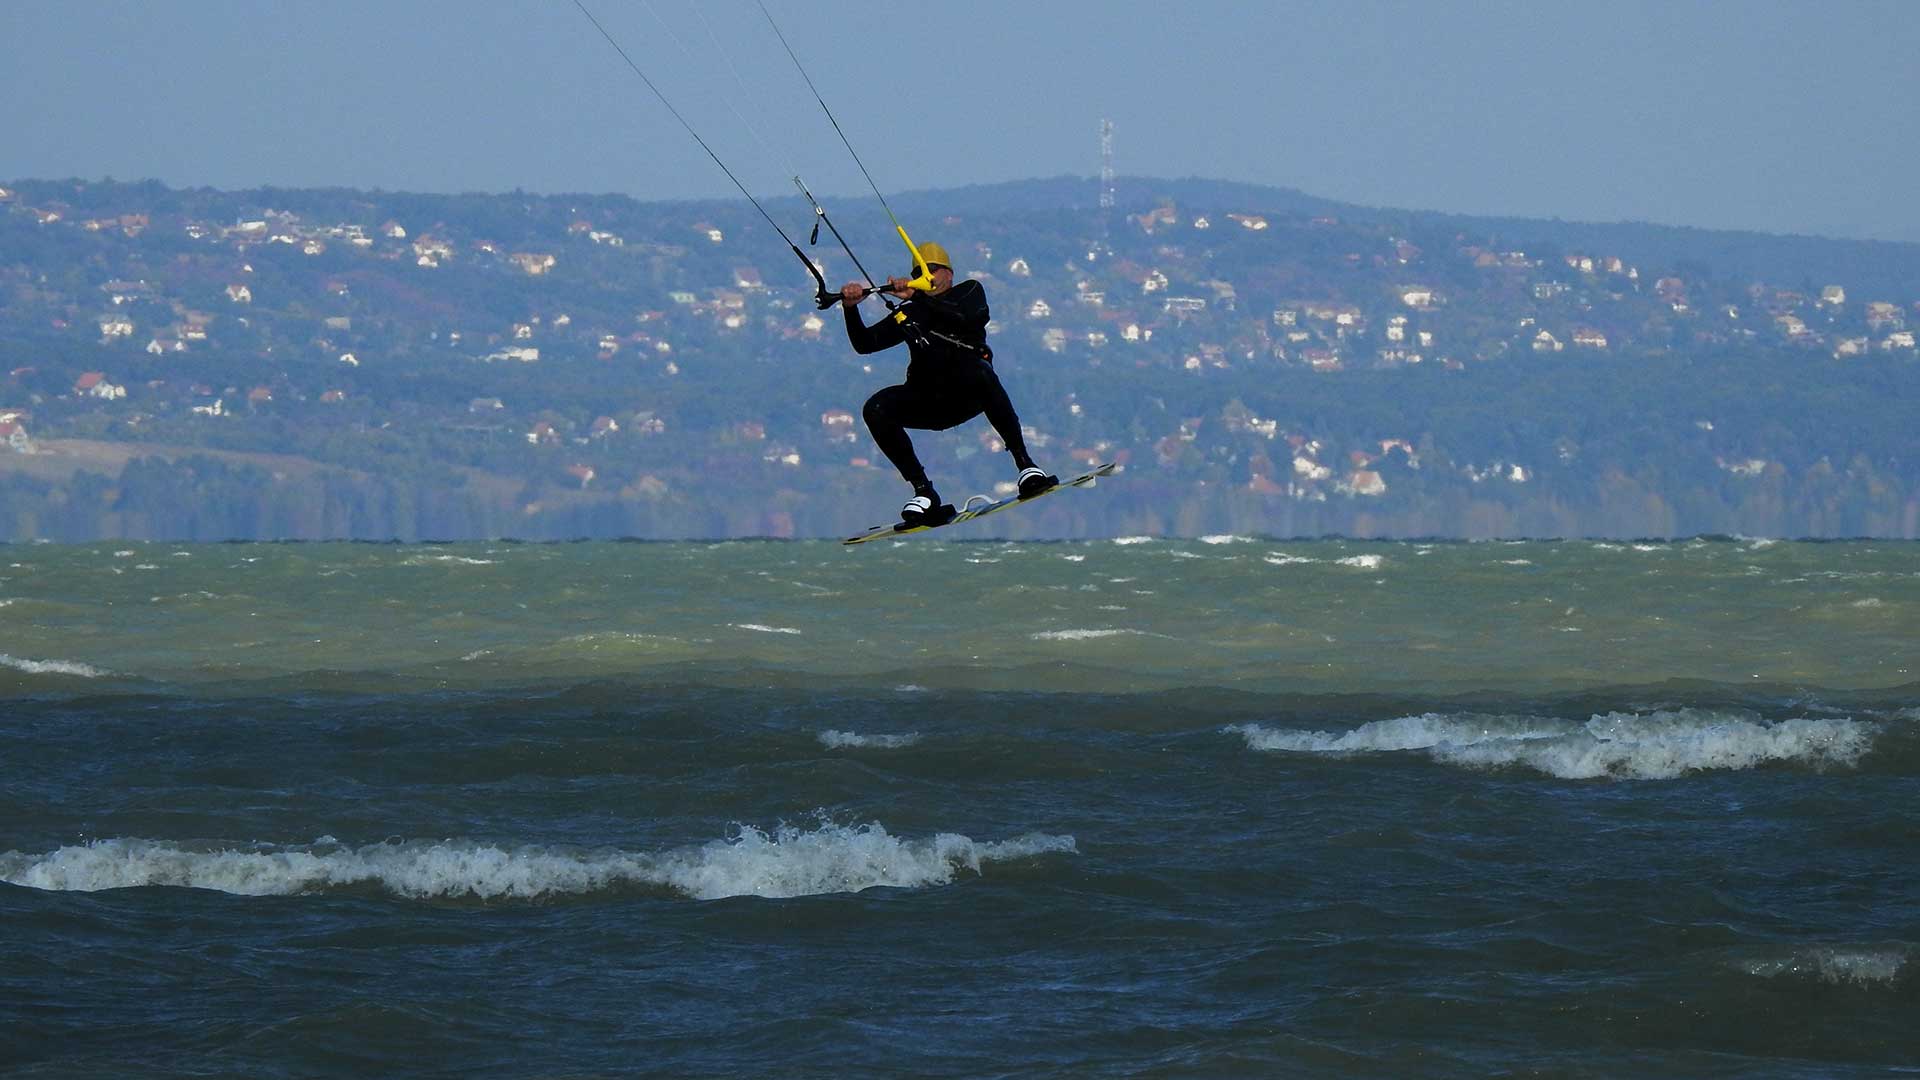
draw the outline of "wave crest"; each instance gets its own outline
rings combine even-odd
[[[921,736],[917,733],[882,734],[864,735],[854,732],[826,728],[818,733],[819,742],[828,749],[863,748],[898,749],[913,745],[919,741]]]
[[[15,657],[0,652],[0,667],[7,667],[29,674],[52,674],[67,675],[85,678],[99,678],[108,675],[108,671],[80,662],[56,659],[48,660],[35,660]]]
[[[731,839],[658,853],[583,852],[533,847],[506,848],[473,842],[391,842],[354,848],[321,844],[306,849],[212,850],[136,838],[100,840],[40,854],[0,854],[0,882],[52,891],[83,891],[152,886],[199,888],[247,896],[296,895],[369,884],[408,898],[525,899],[596,892],[625,885],[664,887],[699,900],[739,896],[778,898],[859,891],[880,886],[911,888],[949,884],[961,869],[979,874],[986,863],[1076,850],[1074,837],[1032,833],[1002,841],[982,842],[950,832],[919,840],[894,837],[877,822],[852,826],[828,824],[809,830],[782,825],[770,833],[748,826]]]
[[[1330,754],[1420,751],[1441,763],[1481,768],[1524,767],[1562,779],[1670,779],[1694,772],[1749,769],[1765,763],[1787,762],[1815,767],[1853,766],[1869,750],[1880,726],[1846,718],[1796,719],[1770,722],[1732,713],[1683,709],[1642,714],[1618,712],[1596,715],[1584,723],[1541,717],[1430,713],[1368,723],[1344,733],[1272,729],[1257,725],[1236,725],[1226,730],[1241,735],[1254,750]]]
[[[1911,973],[1910,965],[1919,949],[1903,942],[1852,945],[1840,944],[1752,949],[1737,955],[1729,962],[1735,969],[1751,976],[1770,979],[1808,979],[1835,985],[1870,987],[1891,985]]]

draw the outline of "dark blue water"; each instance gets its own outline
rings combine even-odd
[[[9,704],[0,775],[6,951],[0,966],[0,1059],[22,1075],[1385,1075],[1881,1075],[1917,1061],[1920,746],[1897,696],[1851,701],[1776,759],[1655,779],[1555,777],[1520,756],[1600,713],[1593,699],[1473,703],[1410,726],[1508,716],[1507,763],[1460,765],[1422,749],[1360,749],[1354,733],[1407,730],[1405,703],[1357,698],[718,688],[615,681],[488,691],[366,696],[35,695]],[[1645,769],[1691,746],[1779,738],[1806,706],[1695,699],[1639,708]],[[1285,734],[1349,741],[1342,749],[1257,749]]]

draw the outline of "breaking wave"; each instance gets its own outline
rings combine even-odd
[[[1316,563],[1321,560],[1310,557],[1298,556],[1283,552],[1275,552],[1263,557],[1263,561],[1269,564],[1278,566]]]
[[[1836,944],[1749,949],[1735,954],[1728,962],[1734,969],[1748,975],[1769,979],[1811,980],[1830,984],[1872,988],[1890,985],[1912,974],[1912,962],[1920,949],[1902,942],[1856,945]]]
[[[249,896],[297,895],[368,884],[409,899],[464,898],[524,900],[596,892],[623,886],[663,887],[701,901],[738,896],[777,898],[856,892],[875,887],[914,888],[950,884],[961,871],[981,874],[986,863],[1076,851],[1074,837],[1032,833],[1002,841],[982,842],[951,832],[917,840],[892,836],[878,822],[852,826],[828,824],[809,830],[783,825],[770,832],[744,826],[732,839],[656,853],[599,852],[533,847],[508,848],[466,841],[390,842],[353,848],[320,841],[307,848],[213,849],[142,839],[106,839],[40,854],[0,854],[0,881],[49,891],[85,891],[148,886],[198,888]]]
[[[50,660],[35,660],[15,657],[0,652],[0,666],[14,669],[29,674],[54,674],[90,678],[101,678],[111,673],[81,662],[54,659]]]
[[[451,565],[495,565],[497,560],[454,555],[415,555],[402,560],[401,565],[411,567],[429,566],[434,564]]]
[[[1583,723],[1542,717],[1429,713],[1364,724],[1345,733],[1275,729],[1255,724],[1231,726],[1225,730],[1242,735],[1253,750],[1340,755],[1419,751],[1441,763],[1481,768],[1522,767],[1560,778],[1668,779],[1696,772],[1746,769],[1779,761],[1818,768],[1852,766],[1870,749],[1879,724],[1843,718],[1795,719],[1771,722],[1729,712],[1683,709],[1645,713],[1614,712],[1595,716]]]
[[[1134,629],[1101,628],[1103,629],[1073,629],[1035,632],[1028,636],[1035,640],[1087,640],[1123,636],[1131,636],[1148,635],[1148,632]]]
[[[828,749],[863,748],[896,749],[911,746],[919,741],[921,736],[917,733],[864,735],[853,732],[829,729],[818,733],[819,742]]]

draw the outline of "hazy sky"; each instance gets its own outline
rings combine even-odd
[[[1296,187],[1319,196],[1374,205],[1601,221],[1621,220],[1920,240],[1920,2],[1901,0],[1578,2],[1253,3],[1015,0],[880,5],[766,0],[884,191],[1098,171],[1096,122],[1111,117],[1121,174],[1199,176]],[[732,187],[569,0],[321,0],[312,2],[0,0],[0,178],[105,177],[224,187],[341,185],[419,191],[623,192],[642,198],[730,195]],[[866,195],[865,184],[751,0],[584,0],[755,193],[789,194],[784,176],[798,169],[820,195]]]

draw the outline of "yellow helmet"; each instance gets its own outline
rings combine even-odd
[[[952,269],[952,264],[945,248],[940,244],[933,242],[922,242],[917,245],[917,250],[921,260],[925,262],[929,268],[936,266],[942,266]],[[917,275],[920,269],[918,265],[911,268],[912,273]]]

